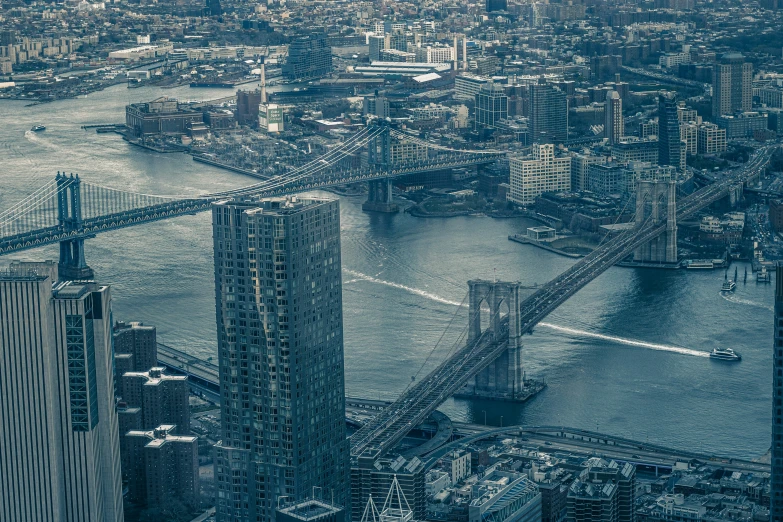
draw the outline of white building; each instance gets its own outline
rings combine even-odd
[[[697,144],[698,126],[693,123],[688,123],[682,122],[680,125],[680,139],[685,145],[687,154],[693,155],[697,154]]]
[[[443,63],[452,62],[454,59],[454,51],[453,47],[443,46],[428,46],[424,47],[420,47],[416,48],[415,54],[417,62],[434,63]]]
[[[473,99],[480,90],[481,86],[486,84],[490,81],[490,77],[485,77],[464,73],[455,77],[455,97],[468,98]]]
[[[669,53],[662,55],[659,59],[659,64],[661,67],[670,68],[676,67],[681,64],[690,63],[690,53]]]
[[[605,164],[609,157],[600,155],[572,152],[571,155],[571,189],[576,191],[587,190],[588,169],[589,165],[596,164]]]
[[[726,129],[720,128],[716,125],[711,123],[702,123],[697,130],[697,146],[698,152],[702,154],[706,153],[708,154],[727,151],[727,136]]]
[[[508,200],[521,205],[528,205],[534,203],[536,197],[545,192],[560,191],[567,191],[571,189],[571,156],[555,157],[553,144],[546,144],[542,145],[534,144],[532,156],[524,158],[515,157],[509,158],[510,172],[510,190],[507,197]]]
[[[276,133],[284,130],[284,123],[283,108],[276,104],[270,104],[268,103],[259,105],[259,129],[268,133]]]
[[[166,55],[168,52],[173,50],[173,44],[164,44],[160,45],[144,45],[128,49],[113,51],[109,53],[109,60],[123,60],[136,61],[144,59],[148,59]]]

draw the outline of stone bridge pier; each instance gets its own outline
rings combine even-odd
[[[674,181],[662,180],[657,181],[639,180],[637,184],[636,197],[636,214],[635,223],[637,228],[649,220],[656,224],[666,222],[666,231],[662,234],[649,242],[637,248],[634,254],[634,261],[643,263],[676,264],[678,260],[677,247],[676,198],[676,185]]]
[[[494,361],[476,375],[460,395],[467,395],[512,400],[520,397],[524,390],[524,375],[521,354],[521,333],[519,321],[520,290],[522,285],[518,282],[506,282],[479,280],[469,280],[469,318],[468,343],[476,341],[484,335],[502,336],[502,326],[507,310],[508,324],[508,348]],[[489,309],[488,324],[482,326],[482,307]]]

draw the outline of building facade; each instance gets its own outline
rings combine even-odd
[[[163,374],[164,368],[154,367],[144,372],[127,372],[122,377],[122,399],[130,408],[142,408],[142,429],[152,429],[160,425],[174,425],[173,433],[185,435],[190,433],[189,387],[186,376]]]
[[[529,85],[530,92],[529,103],[529,111],[531,138],[532,142],[564,143],[568,138],[568,102],[566,94],[553,85],[545,83]]]
[[[532,148],[532,156],[528,158],[509,158],[510,174],[510,190],[507,197],[509,201],[522,205],[529,205],[535,202],[535,197],[545,192],[556,191],[567,191],[571,189],[571,156],[556,157],[554,153],[554,145],[550,144],[539,145],[535,143]]]
[[[670,165],[675,167],[679,170],[683,170],[685,166],[684,158],[685,154],[685,148],[681,140],[680,129],[680,125],[678,115],[678,107],[675,98],[660,94],[658,103],[659,123],[658,148],[658,164],[663,165]]]
[[[697,149],[699,154],[709,154],[727,151],[727,136],[726,129],[720,129],[717,125],[708,123],[702,123],[697,130]]]
[[[475,122],[476,128],[494,128],[499,121],[508,117],[508,97],[504,92],[502,86],[491,82],[482,86],[475,97]]]
[[[622,110],[622,100],[618,92],[613,90],[607,92],[604,113],[605,118],[604,129],[605,137],[609,140],[609,144],[613,144],[621,139],[624,135],[624,120]]]
[[[174,426],[162,425],[150,430],[132,430],[124,435],[129,454],[123,460],[123,466],[128,469],[128,497],[132,502],[149,507],[169,505],[173,499],[190,506],[197,503],[199,494],[198,437],[174,434]]]
[[[282,74],[288,81],[314,79],[329,75],[332,71],[332,59],[331,48],[328,43],[326,33],[314,33],[294,39],[289,45],[288,58],[286,62],[282,67]]]
[[[587,190],[588,169],[591,164],[605,164],[609,160],[607,156],[592,154],[571,152],[571,190],[578,191]]]
[[[773,375],[772,438],[771,446],[770,517],[771,522],[783,522],[783,266],[777,265],[775,279],[774,336]]]
[[[222,439],[215,448],[218,520],[222,522],[273,521],[278,497],[306,498],[315,487],[344,507],[349,505],[349,449],[345,428],[339,201],[290,197],[251,203],[221,201],[212,207],[221,406]]]
[[[90,282],[60,282],[53,284],[49,274],[21,271],[0,276],[0,346],[4,361],[0,368],[2,412],[0,444],[12,458],[0,458],[0,519],[19,520],[82,522],[123,521],[122,488],[119,447],[118,419],[114,404],[114,384],[111,327],[111,297],[109,288]]]
[[[713,96],[712,114],[714,119],[724,115],[729,115],[739,112],[751,111],[752,105],[752,82],[753,68],[751,63],[746,63],[743,56],[738,53],[729,53],[721,57],[720,61],[713,66],[712,84]]]
[[[127,371],[144,371],[157,366],[157,351],[156,330],[155,326],[146,326],[140,322],[118,322],[113,325],[113,335],[115,359],[123,355],[127,356],[129,368]]]

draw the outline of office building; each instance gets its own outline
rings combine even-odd
[[[381,51],[387,48],[387,38],[382,34],[379,35],[375,34],[368,37],[369,51],[369,61],[372,62],[381,60]]]
[[[624,120],[622,110],[622,99],[617,91],[612,90],[607,92],[604,111],[604,135],[609,140],[609,144],[613,144],[621,139],[624,135]]]
[[[338,504],[349,507],[349,448],[345,427],[339,201],[333,200],[290,197],[253,202],[218,202],[212,207],[220,387],[222,440],[214,449],[218,520],[222,522],[272,521],[278,497],[301,499],[310,495],[315,487]]]
[[[681,140],[680,133],[680,125],[678,115],[678,107],[675,98],[660,94],[658,103],[659,123],[658,148],[658,164],[663,165],[670,165],[675,167],[680,170],[684,170],[685,166],[684,158],[685,154],[685,148]]]
[[[500,522],[540,522],[542,518],[541,494],[536,484],[520,473],[491,470],[473,486],[474,495],[468,507],[468,522],[482,522],[488,520]]]
[[[699,154],[711,154],[721,152],[727,151],[727,136],[726,129],[720,129],[717,125],[709,123],[702,123],[697,130],[697,149]]]
[[[144,371],[157,365],[157,351],[156,328],[152,326],[146,326],[140,322],[123,322],[117,321],[112,328],[115,356],[115,360],[124,359],[123,365],[127,365],[129,371]],[[125,372],[117,373],[121,376]]]
[[[475,128],[494,128],[499,121],[508,118],[508,97],[500,85],[491,82],[482,86],[475,97]]]
[[[452,484],[456,484],[471,474],[471,454],[463,450],[456,450],[442,459],[444,464],[450,473],[450,479]]]
[[[473,98],[480,90],[482,86],[490,82],[490,78],[467,73],[463,73],[455,77],[455,97],[462,98]]]
[[[618,489],[617,485],[610,483],[596,485],[577,478],[570,486],[567,499],[567,522],[619,522],[618,495]]]
[[[11,521],[121,522],[123,518],[122,491],[117,414],[115,410],[111,332],[111,296],[109,287],[89,282],[53,282],[49,273],[33,270],[25,271],[20,263],[14,272],[0,273],[0,349],[5,361],[0,367],[0,381],[3,385],[0,425],[0,445],[7,457],[0,458],[0,519]]]
[[[306,36],[296,37],[289,45],[287,62],[282,67],[282,74],[288,81],[317,79],[332,73],[332,56],[330,47],[325,33],[314,32]]]
[[[198,441],[197,437],[174,434],[174,426],[162,425],[150,430],[131,430],[123,436],[129,453],[123,459],[123,467],[128,470],[128,497],[131,502],[148,507],[165,506],[176,500],[188,506],[198,503],[199,492]]]
[[[631,136],[627,136],[612,145],[611,150],[611,155],[613,159],[619,163],[627,163],[633,161],[643,161],[657,164],[659,157],[659,143],[657,139],[651,138],[638,138]]]
[[[587,190],[587,178],[589,166],[593,164],[605,164],[609,160],[607,156],[593,154],[586,151],[587,152],[579,153],[574,152],[570,153],[571,159],[571,190],[578,191]]]
[[[712,83],[713,94],[712,107],[712,114],[715,119],[723,115],[729,115],[739,112],[751,111],[752,105],[752,82],[753,68],[751,63],[746,63],[743,56],[738,53],[728,53],[721,57],[720,61],[713,66]]]
[[[564,143],[568,138],[568,103],[566,94],[556,87],[546,83],[541,79],[538,84],[530,85],[529,112],[531,135],[531,141],[541,143]]]
[[[769,122],[769,118],[767,113],[751,112],[745,112],[732,115],[723,115],[717,118],[716,123],[720,128],[725,130],[727,139],[753,137],[754,132],[768,130]]]
[[[334,505],[322,500],[312,499],[308,499],[300,501],[294,502],[279,507],[276,512],[276,522],[345,522],[345,511],[341,506]]]
[[[770,521],[775,522],[783,521],[783,266],[777,265],[775,277],[774,334],[772,410],[771,474],[770,487]]]
[[[776,86],[766,86],[758,89],[753,89],[753,95],[758,97],[760,103],[772,108],[783,108],[783,88]]]
[[[529,205],[534,203],[536,197],[545,192],[560,191],[567,191],[571,189],[571,156],[557,157],[554,153],[554,144],[533,144],[532,149],[532,155],[528,157],[513,157],[509,159],[510,175],[510,190],[507,197],[509,201],[522,205]]]
[[[130,408],[142,408],[142,429],[151,429],[163,424],[176,426],[174,433],[185,435],[189,433],[190,425],[189,418],[189,388],[186,376],[163,374],[164,368],[154,367],[144,372],[127,372],[122,377],[122,399]]]

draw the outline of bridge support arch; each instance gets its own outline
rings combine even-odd
[[[525,393],[525,383],[521,352],[522,345],[521,340],[522,334],[519,321],[521,283],[478,280],[469,280],[468,335],[468,343],[475,342],[488,335],[502,338],[507,328],[508,334],[507,349],[495,360],[477,374],[467,386],[461,396],[475,396],[513,400],[521,398]],[[489,308],[489,321],[483,332],[481,323],[482,305]],[[502,317],[502,312],[506,305],[509,313],[506,318]]]
[[[83,232],[84,226],[82,217],[81,182],[78,175],[69,177],[58,172],[56,180],[58,189],[57,196],[58,220],[64,232],[69,233],[76,233]],[[94,278],[94,272],[86,263],[84,251],[84,236],[77,235],[69,239],[60,242],[60,251],[58,269],[60,280],[85,280]]]
[[[638,228],[651,219],[655,224],[666,222],[666,231],[662,234],[649,242],[637,248],[634,254],[634,261],[642,263],[673,264],[678,263],[677,246],[676,198],[676,183],[672,181],[661,181],[639,180],[637,184],[636,197],[636,214],[635,223]]]

